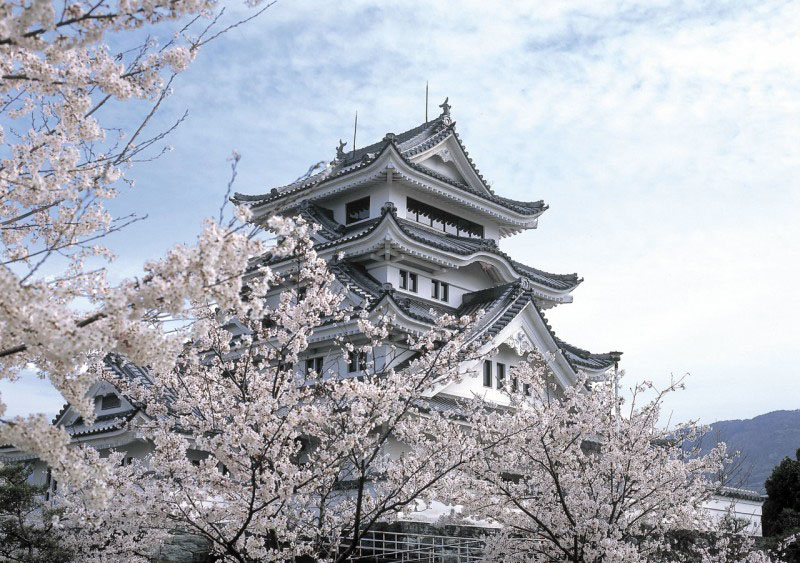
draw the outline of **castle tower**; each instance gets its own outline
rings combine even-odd
[[[426,332],[439,313],[462,314],[485,311],[472,336],[485,338],[487,348],[498,352],[482,366],[467,366],[474,376],[436,391],[437,397],[467,397],[477,392],[502,401],[498,388],[512,365],[533,348],[551,357],[549,366],[561,387],[574,384],[578,370],[599,378],[620,359],[620,353],[593,354],[558,339],[544,316],[544,310],[572,301],[571,292],[583,281],[575,274],[552,274],[516,261],[500,249],[500,240],[537,226],[538,218],[548,207],[541,201],[516,201],[495,194],[478,170],[458,136],[446,99],[439,117],[400,134],[387,133],[380,142],[348,152],[341,140],[334,160],[319,172],[261,195],[234,194],[235,203],[251,207],[255,223],[262,223],[273,214],[302,216],[320,227],[315,236],[318,254],[327,260],[350,305],[367,307],[371,314],[393,313],[398,334]],[[358,359],[334,357],[333,338],[344,335],[359,345],[356,323],[321,328],[315,333],[306,366],[312,369],[324,366],[341,372],[358,370]],[[292,266],[290,260],[270,264],[278,273],[287,273]],[[389,360],[398,365],[409,358],[400,355]]]

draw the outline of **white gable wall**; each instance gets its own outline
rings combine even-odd
[[[430,157],[425,160],[418,163],[454,181],[463,183],[467,183],[463,176],[462,176],[453,162],[445,162],[438,154]]]

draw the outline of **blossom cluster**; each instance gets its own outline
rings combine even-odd
[[[186,69],[208,37],[193,35],[181,19],[197,23],[214,14],[215,0],[169,0],[71,1],[60,4],[45,0],[9,0],[0,9],[0,285],[0,378],[14,380],[25,368],[45,377],[90,422],[95,414],[86,393],[97,377],[96,360],[113,351],[147,363],[170,357],[180,348],[180,337],[167,336],[160,325],[168,315],[171,320],[190,317],[194,301],[237,299],[248,258],[263,250],[240,233],[209,224],[194,247],[178,247],[164,259],[147,266],[146,276],[114,286],[108,282],[103,262],[114,258],[101,243],[102,237],[135,221],[137,217],[117,218],[110,213],[104,203],[118,195],[118,188],[133,161],[156,157],[151,152],[168,131],[149,133],[150,120],[167,94],[174,75]],[[78,460],[66,450],[67,436],[38,416],[9,418],[0,399],[0,444],[12,444],[46,459],[60,479],[95,480],[101,476],[87,467],[78,471]],[[115,127],[108,109],[132,101],[145,108],[140,121],[124,131]],[[179,32],[163,39],[160,45],[153,39],[142,42],[140,29],[171,22],[183,26]]]

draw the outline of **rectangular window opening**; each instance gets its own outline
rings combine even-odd
[[[353,373],[362,371],[366,370],[367,356],[365,351],[352,351],[348,353],[348,372]]]
[[[323,368],[323,362],[324,358],[320,356],[321,357],[308,358],[305,363],[306,369],[306,373],[315,372],[318,374],[322,374]]]
[[[484,229],[483,225],[478,224],[428,204],[416,200],[411,198],[407,198],[407,219],[415,221],[422,224],[430,226],[437,230],[454,234],[457,236],[473,238],[484,238]]]
[[[107,410],[119,408],[121,404],[120,398],[114,394],[108,394],[103,396],[102,395],[100,409],[103,410]]]
[[[370,199],[368,196],[360,199],[352,201],[346,204],[346,224],[349,224],[369,218]]]
[[[505,364],[497,363],[497,389],[503,389],[505,385],[505,368],[506,368]]]
[[[415,273],[400,269],[400,289],[404,289],[416,293],[418,292],[418,275]]]
[[[432,280],[432,298],[446,302],[450,301],[449,300],[449,284],[445,282],[441,282],[437,280]]]
[[[489,360],[485,360],[483,366],[483,383],[484,387],[492,388],[492,362]]]

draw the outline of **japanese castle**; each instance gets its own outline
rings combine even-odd
[[[476,392],[497,403],[509,401],[504,386],[523,394],[530,390],[505,379],[511,367],[534,349],[544,354],[557,381],[563,388],[574,384],[579,371],[599,378],[620,360],[619,352],[593,354],[558,339],[548,323],[543,311],[572,301],[570,294],[582,281],[576,274],[552,274],[516,261],[500,249],[500,239],[537,227],[538,218],[548,207],[541,201],[516,201],[495,194],[474,165],[455,130],[447,100],[439,117],[400,134],[387,133],[380,142],[349,152],[341,141],[334,159],[322,171],[262,195],[234,194],[234,203],[250,207],[254,224],[262,223],[273,214],[302,217],[319,227],[314,234],[318,255],[325,259],[349,306],[367,308],[371,315],[393,315],[396,347],[401,348],[404,335],[426,333],[442,313],[464,315],[484,311],[471,336],[484,342],[482,352],[494,352],[489,359],[463,367],[468,376],[430,391],[430,400],[445,407]],[[123,450],[127,459],[146,457],[152,446],[130,423],[145,414],[109,383],[100,380],[89,390],[95,401],[96,420],[90,425],[67,403],[52,422],[67,431],[75,443],[90,445],[102,451]],[[359,354],[343,357],[335,338],[345,336],[355,345],[363,344],[356,320],[347,323],[323,324],[313,333],[305,361],[294,369],[332,370],[344,375],[362,371],[367,358]],[[127,378],[147,378],[146,371],[121,357],[108,357],[108,368]],[[376,369],[399,365],[412,357],[412,351],[372,358]],[[9,445],[0,447],[0,461],[31,461],[36,458]],[[41,460],[36,462],[35,478],[55,492],[57,486]],[[269,265],[278,274],[288,274],[295,263],[289,259]]]
[[[319,227],[314,234],[317,253],[325,259],[349,305],[366,308],[372,315],[392,314],[398,344],[404,334],[421,334],[428,330],[442,313],[462,315],[485,311],[471,335],[485,342],[482,352],[493,352],[489,359],[463,368],[469,376],[431,391],[430,401],[446,404],[477,393],[499,404],[509,399],[501,389],[508,384],[512,392],[527,393],[527,388],[515,389],[514,381],[505,381],[509,369],[534,349],[544,355],[556,380],[563,388],[575,384],[579,371],[599,380],[620,362],[621,352],[591,353],[558,339],[545,316],[546,309],[572,302],[571,292],[583,281],[575,274],[553,274],[516,261],[500,249],[500,239],[534,228],[547,207],[542,201],[516,201],[495,194],[474,164],[456,132],[446,99],[439,117],[399,134],[387,133],[380,142],[348,152],[340,141],[335,157],[324,170],[262,195],[234,194],[234,203],[251,208],[254,223],[263,223],[272,215],[301,216]],[[100,450],[124,450],[127,460],[146,456],[151,445],[128,424],[142,413],[107,382],[98,382],[92,387],[98,417],[93,425],[87,426],[77,412],[66,404],[52,422],[70,432],[74,443],[88,444]],[[335,339],[345,335],[355,344],[362,344],[356,321],[323,325],[313,334],[304,364],[294,369],[337,370],[342,374],[361,371],[366,358],[356,355],[342,357]],[[143,370],[122,358],[111,358],[108,367],[130,378],[144,377]],[[10,446],[0,447],[0,462],[35,460],[33,456]],[[752,506],[736,503],[736,514],[760,522],[760,504],[747,497]],[[53,493],[57,486],[42,461],[37,462],[37,481],[46,482]],[[396,366],[409,359],[412,352],[378,359]],[[732,494],[716,495],[711,511],[731,503]],[[292,260],[269,264],[278,274],[290,272]],[[415,541],[426,542],[429,536],[414,536]]]
[[[335,159],[322,171],[262,195],[234,194],[234,203],[251,207],[254,223],[264,222],[271,214],[298,215],[319,226],[315,234],[317,253],[324,258],[350,305],[367,308],[372,314],[392,314],[399,343],[403,334],[419,334],[428,330],[442,313],[461,315],[484,311],[472,335],[485,341],[484,352],[495,351],[490,360],[463,369],[473,375],[433,391],[430,400],[445,403],[477,393],[502,404],[508,397],[499,389],[504,388],[507,371],[531,351],[537,350],[549,358],[549,367],[562,388],[574,384],[579,370],[591,377],[601,377],[620,360],[620,352],[590,353],[558,339],[546,319],[544,310],[572,301],[570,294],[582,281],[576,274],[552,274],[516,261],[500,249],[500,239],[537,227],[538,218],[548,207],[541,201],[516,201],[495,194],[474,165],[455,130],[447,100],[439,117],[400,134],[388,134],[379,142],[347,153],[341,141]],[[94,425],[86,425],[77,411],[66,404],[52,422],[70,432],[74,441],[104,450],[120,449],[133,458],[144,457],[151,447],[128,423],[143,413],[107,382],[97,382],[89,392],[95,397],[97,416]],[[313,334],[305,363],[295,369],[336,370],[343,374],[362,370],[366,357],[342,357],[334,338],[345,335],[355,344],[360,344],[357,323],[323,325]],[[121,358],[109,358],[109,368],[132,379],[145,376],[141,368]],[[8,446],[0,448],[0,461],[33,460],[31,455]],[[287,272],[293,264],[290,259],[270,265],[278,274]],[[412,354],[392,356],[393,365],[399,365]]]
[[[298,215],[319,226],[315,236],[317,253],[326,260],[351,305],[394,316],[396,332],[416,334],[428,330],[441,313],[462,315],[485,311],[473,334],[487,342],[485,349],[497,351],[483,366],[467,366],[473,376],[435,391],[440,398],[471,397],[475,391],[491,400],[504,401],[503,388],[506,371],[534,348],[550,358],[549,366],[562,388],[574,384],[579,371],[599,378],[620,360],[620,352],[593,354],[558,339],[548,323],[543,311],[572,301],[571,292],[583,281],[575,274],[552,274],[516,261],[500,249],[500,239],[537,227],[538,217],[548,209],[542,201],[516,201],[495,194],[473,162],[457,134],[446,99],[439,117],[400,134],[387,133],[380,142],[348,152],[341,141],[335,159],[322,171],[262,195],[234,195],[235,203],[251,207],[254,222],[261,223],[274,214]],[[356,322],[323,328],[314,335],[306,368],[320,371],[323,365],[329,370],[334,337],[344,335],[359,345]],[[341,358],[334,369],[358,371],[359,358]],[[280,274],[292,266],[290,260],[270,265]],[[402,355],[391,360],[398,364],[406,359]]]

